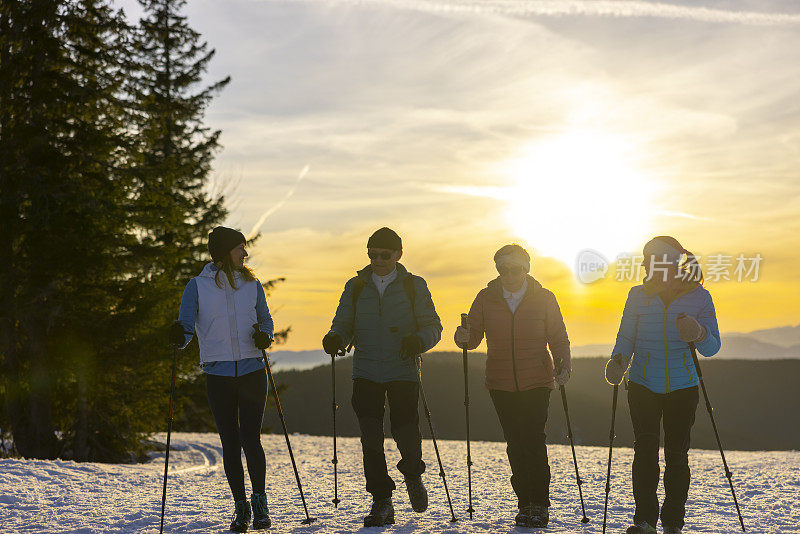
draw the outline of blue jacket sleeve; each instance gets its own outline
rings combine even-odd
[[[721,348],[721,339],[714,306],[711,295],[706,290],[705,295],[704,302],[696,318],[699,323],[705,327],[707,333],[705,339],[695,344],[698,351],[705,357],[710,357],[716,354]]]
[[[629,360],[633,353],[637,334],[638,318],[635,309],[636,296],[634,293],[635,288],[632,288],[629,292],[624,308],[620,326],[616,339],[615,345],[612,351],[612,356],[616,354],[621,354]]]
[[[195,324],[198,311],[198,292],[196,280],[193,278],[187,284],[184,290],[181,301],[178,320],[183,327],[185,334],[185,343],[180,348],[184,348],[191,340],[195,331]]]
[[[423,341],[424,351],[429,351],[440,341],[443,328],[439,317],[435,309],[431,294],[425,281],[422,277],[414,276],[415,290],[415,308],[413,311],[416,317],[418,329],[417,333]]]
[[[352,298],[355,282],[357,278],[352,278],[346,283],[335,314],[330,331],[337,334],[341,337],[344,347],[348,346],[353,336],[355,319]]]
[[[263,286],[259,280],[258,284],[256,306],[257,318],[259,325],[261,331],[268,333],[271,338],[274,333],[274,323],[267,305],[265,294]]]

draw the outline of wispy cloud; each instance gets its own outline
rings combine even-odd
[[[713,220],[710,218],[696,215],[684,212],[676,211],[659,210],[656,213],[663,216],[681,218],[693,220],[701,220],[706,221]]]
[[[443,193],[489,198],[506,201],[510,199],[513,194],[513,190],[509,187],[495,186],[463,186],[443,184],[423,184],[423,186],[430,190]]]
[[[593,0],[589,1],[561,0],[379,0],[276,0],[300,3],[311,3],[320,2],[333,5],[368,6],[392,6],[397,8],[428,12],[463,13],[484,13],[515,16],[548,16],[552,17],[575,16],[587,16],[625,18],[641,18],[645,17],[690,20],[714,23],[733,23],[762,26],[800,25],[800,14],[791,14],[717,9],[697,6],[687,6],[665,3],[621,0]]]
[[[262,214],[254,225],[249,234],[247,239],[251,239],[257,235],[261,227],[268,217],[270,216],[282,207],[294,194],[300,183],[305,177],[310,169],[310,165],[306,165],[300,172],[294,184],[282,199],[268,210]]]
[[[365,239],[377,226],[390,225],[403,235],[408,269],[428,277],[441,316],[451,328],[477,288],[494,275],[491,253],[506,242],[519,241],[537,256],[537,272],[557,294],[570,321],[570,335],[583,344],[614,337],[619,319],[606,313],[609,303],[625,304],[619,284],[578,287],[565,263],[544,258],[566,256],[552,241],[599,250],[634,250],[653,235],[675,235],[692,250],[760,252],[771,263],[769,277],[749,286],[721,284],[714,289],[729,330],[751,322],[755,312],[764,325],[797,315],[797,281],[790,252],[797,249],[800,226],[796,164],[800,112],[797,107],[796,51],[800,46],[800,4],[779,0],[546,1],[534,0],[197,0],[187,4],[188,19],[218,51],[208,79],[230,74],[233,82],[210,107],[209,124],[224,131],[224,145],[216,167],[241,169],[240,206],[231,214],[241,226],[266,235],[253,251],[253,265],[264,275],[288,277],[272,305],[285,303],[280,322],[293,325],[292,348],[314,347],[327,327],[345,279],[363,264]],[[600,144],[579,143],[559,156],[580,177],[581,187],[571,187],[568,179],[541,181],[548,189],[539,190],[530,176],[550,176],[540,161],[528,157],[529,169],[516,163],[531,148],[584,131],[625,142],[621,163],[630,163],[654,190],[654,203],[640,202],[641,188],[610,188],[601,178],[610,168],[591,164]],[[602,193],[617,190],[625,209],[615,209]],[[558,177],[566,173],[553,153],[547,159]],[[315,162],[314,176],[297,177],[305,163]],[[564,215],[542,217],[542,203]],[[322,261],[304,261],[311,249]],[[272,197],[260,194],[270,182]]]

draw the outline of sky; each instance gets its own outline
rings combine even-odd
[[[496,275],[491,257],[500,246],[517,241],[533,256],[531,274],[557,296],[573,345],[613,344],[627,292],[636,279],[618,279],[620,254],[639,255],[645,242],[655,235],[672,235],[701,259],[723,333],[800,324],[800,284],[795,273],[800,231],[800,6],[793,2],[737,1],[675,2],[491,0],[191,0],[184,10],[189,22],[217,51],[206,80],[233,78],[209,109],[206,123],[222,130],[222,148],[214,166],[213,187],[225,191],[230,212],[226,225],[263,235],[250,251],[249,264],[262,280],[287,277],[268,299],[277,327],[292,326],[286,350],[317,349],[329,326],[345,282],[367,263],[366,240],[377,227],[390,226],[403,237],[403,265],[427,280],[445,329],[437,349],[455,350],[452,333],[479,290]],[[609,263],[605,277],[586,283],[577,260]],[[131,17],[139,13],[134,1],[117,2]],[[738,282],[735,270],[740,253],[747,273]]]

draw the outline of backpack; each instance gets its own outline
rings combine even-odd
[[[415,311],[415,299],[416,295],[414,283],[415,276],[409,272],[408,275],[403,281],[403,287],[408,299],[409,299],[416,329],[418,330],[419,328],[418,322]],[[354,286],[352,296],[353,316],[355,320],[357,309],[357,302],[361,293],[366,286],[366,282],[359,276],[354,283]],[[353,341],[352,340],[345,352],[350,352],[353,346]]]

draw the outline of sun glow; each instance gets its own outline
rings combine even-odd
[[[611,262],[618,254],[637,250],[650,235],[654,211],[655,181],[637,167],[635,146],[621,137],[598,132],[580,130],[532,143],[523,149],[519,156],[504,163],[502,170],[514,183],[508,199],[507,219],[514,232],[538,253],[561,260],[574,270],[578,253],[586,248],[599,251]]]

